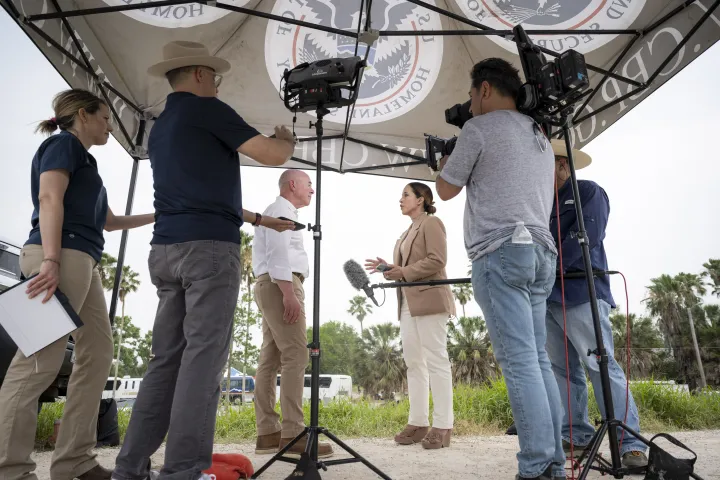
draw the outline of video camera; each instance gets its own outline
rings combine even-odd
[[[328,109],[345,107],[354,103],[358,93],[358,83],[359,73],[365,65],[365,60],[357,56],[351,57],[319,60],[311,63],[306,62],[298,65],[291,70],[285,69],[281,82],[281,90],[286,108],[293,112],[305,112],[322,108]]]
[[[545,125],[545,134],[549,133],[548,124],[557,124],[552,118],[567,114],[576,102],[589,93],[589,80],[584,55],[572,49],[563,53],[552,61],[548,62],[540,49],[533,44],[520,24],[513,28],[514,37],[526,81],[522,86],[516,101],[518,110],[531,117],[541,125]],[[426,159],[431,169],[438,171],[438,162],[443,156],[452,154],[457,138],[444,139],[426,134]],[[461,129],[472,116],[470,112],[470,100],[463,104],[457,104],[445,110],[446,122]]]

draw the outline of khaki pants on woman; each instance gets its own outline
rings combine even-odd
[[[75,361],[69,383],[63,416],[50,470],[51,480],[71,480],[98,465],[93,450],[96,444],[99,403],[107,381],[113,357],[113,342],[104,292],[95,260],[87,254],[76,250],[62,249],[59,288],[68,298],[72,307],[79,315],[84,325],[72,333],[75,343]],[[37,425],[38,401],[41,394],[55,379],[63,362],[68,337],[64,337],[28,358],[18,350],[8,370],[0,392],[0,480],[38,479],[34,472],[35,464],[30,457],[33,450]],[[28,277],[39,272],[43,256],[42,246],[28,245],[22,249],[20,264],[23,274]]]

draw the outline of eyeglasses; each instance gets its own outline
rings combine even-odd
[[[219,87],[222,82],[223,77],[222,75],[217,73],[212,70],[205,68],[201,68],[201,70],[204,70],[213,75],[213,81],[215,85],[216,88],[220,88]]]

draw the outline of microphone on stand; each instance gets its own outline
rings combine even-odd
[[[353,260],[347,260],[343,267],[346,276],[351,285],[357,290],[362,289],[375,305],[379,307],[374,295],[373,289],[370,286],[369,278],[361,266],[361,265]]]

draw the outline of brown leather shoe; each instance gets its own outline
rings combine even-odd
[[[86,472],[82,474],[75,477],[80,480],[111,480],[112,474],[112,470],[105,469],[105,468],[99,465],[95,466]]]
[[[452,430],[441,430],[434,428],[432,428],[425,437],[422,441],[422,445],[424,449],[437,449],[446,448],[450,446],[450,442],[452,433]]]
[[[403,445],[410,445],[421,442],[428,432],[429,427],[420,427],[407,424],[403,431],[396,435],[394,439],[398,444]]]
[[[279,450],[279,446],[281,437],[281,431],[279,431],[274,433],[265,435],[258,436],[256,442],[256,448],[255,453],[260,455],[267,454],[275,454]]]
[[[307,433],[293,445],[284,455],[285,455],[291,458],[299,459],[301,455],[305,450],[307,441]],[[323,442],[318,442],[318,458],[324,458],[331,457],[334,453],[331,445]],[[281,438],[278,451],[282,450],[286,445],[292,441],[294,437],[290,438]]]

